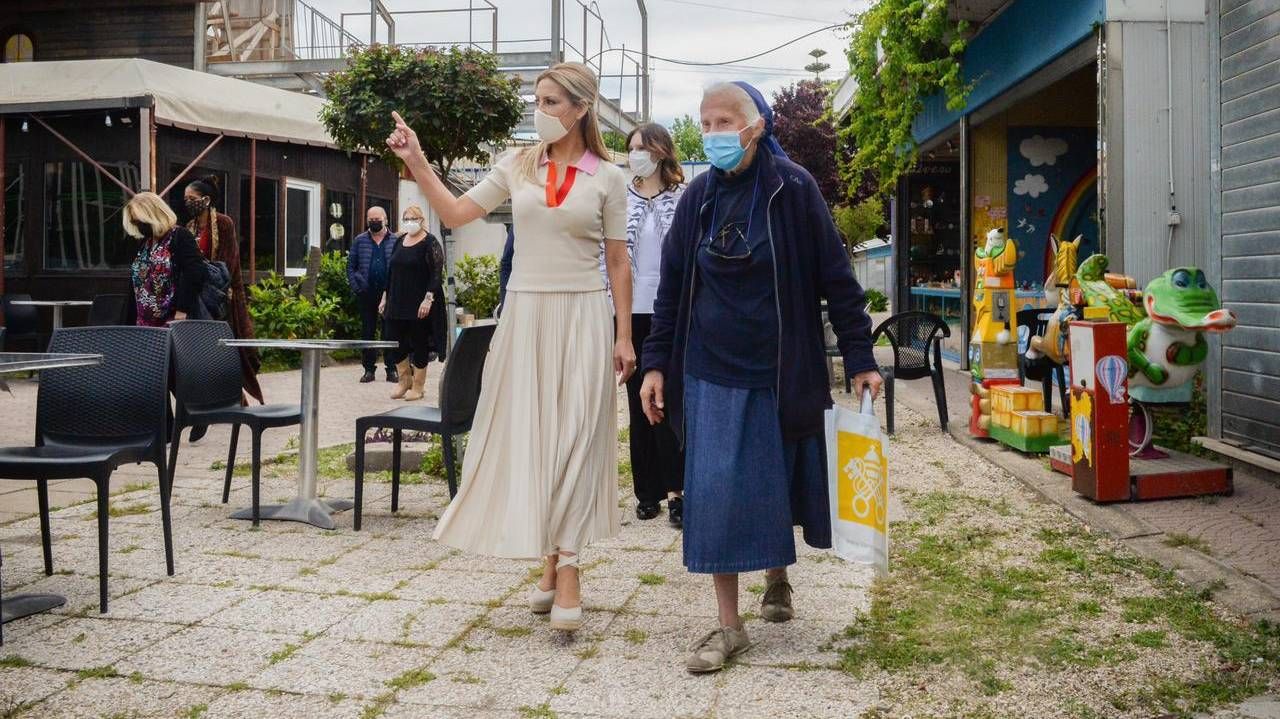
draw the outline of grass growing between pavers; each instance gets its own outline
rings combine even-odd
[[[885,703],[896,711],[940,711],[952,716],[1023,715],[1031,702],[1037,716],[1146,717],[1163,712],[1184,716],[1261,693],[1280,684],[1280,627],[1260,622],[1251,625],[1222,616],[1212,605],[1210,592],[1193,590],[1155,563],[1134,556],[1059,512],[1057,522],[1045,522],[1044,510],[1027,511],[1014,502],[955,491],[897,489],[908,516],[892,525],[891,574],[873,587],[871,609],[849,626],[838,642],[845,672],[885,682]]]
[[[405,470],[401,472],[400,485],[415,485],[433,482],[444,482],[445,471],[442,448],[438,437],[434,437],[424,453],[421,464],[416,470]],[[322,448],[318,451],[316,471],[320,480],[343,480],[354,481],[354,472],[347,468],[346,458],[354,449],[354,444],[348,443]],[[261,479],[295,479],[298,469],[298,455],[293,451],[262,459]],[[391,471],[365,471],[365,482],[391,483]],[[238,460],[233,470],[233,477],[251,478],[251,463],[247,460]],[[215,471],[225,471],[225,461],[214,461],[209,468]],[[366,451],[379,447],[379,443],[366,443]],[[460,464],[456,469],[461,470]]]

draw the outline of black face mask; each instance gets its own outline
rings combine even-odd
[[[186,200],[186,208],[189,214],[193,218],[197,217],[208,208],[208,200],[204,198],[200,199],[190,199]]]
[[[142,234],[142,239],[151,239],[153,236],[153,227],[148,223],[135,221],[135,225]]]
[[[369,222],[368,223],[368,228],[370,232],[375,234],[381,232],[383,228],[383,222],[379,220],[374,220]]]

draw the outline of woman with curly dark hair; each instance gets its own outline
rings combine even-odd
[[[225,263],[230,276],[226,319],[237,339],[250,339],[254,337],[253,323],[248,311],[246,293],[242,277],[238,238],[234,221],[228,216],[217,211],[213,200],[221,195],[221,181],[215,174],[191,182],[185,187],[184,198],[189,218],[187,229],[195,236],[201,253],[207,261]],[[264,397],[256,376],[260,368],[260,361],[256,349],[244,347],[240,349],[243,389],[262,404]]]

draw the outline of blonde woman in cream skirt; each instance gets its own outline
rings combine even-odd
[[[387,145],[402,159],[445,226],[456,227],[478,219],[510,199],[517,247],[503,311],[484,367],[482,388],[463,464],[461,489],[437,524],[435,539],[471,553],[509,558],[544,558],[544,572],[528,598],[532,612],[549,613],[552,628],[573,632],[583,623],[577,557],[590,542],[616,536],[620,530],[616,468],[616,387],[634,371],[636,361],[631,339],[631,267],[626,247],[626,176],[608,160],[595,112],[598,84],[593,72],[576,63],[562,63],[542,73],[537,80],[535,124],[542,142],[499,159],[489,176],[461,197],[454,197],[429,164],[411,127],[398,115]],[[612,307],[598,265],[600,242],[605,243]]]

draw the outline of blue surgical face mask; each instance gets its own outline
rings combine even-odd
[[[706,133],[702,135],[703,147],[706,154],[712,165],[724,171],[731,171],[741,163],[746,150],[742,145],[740,139],[740,132],[728,131],[722,132]]]

